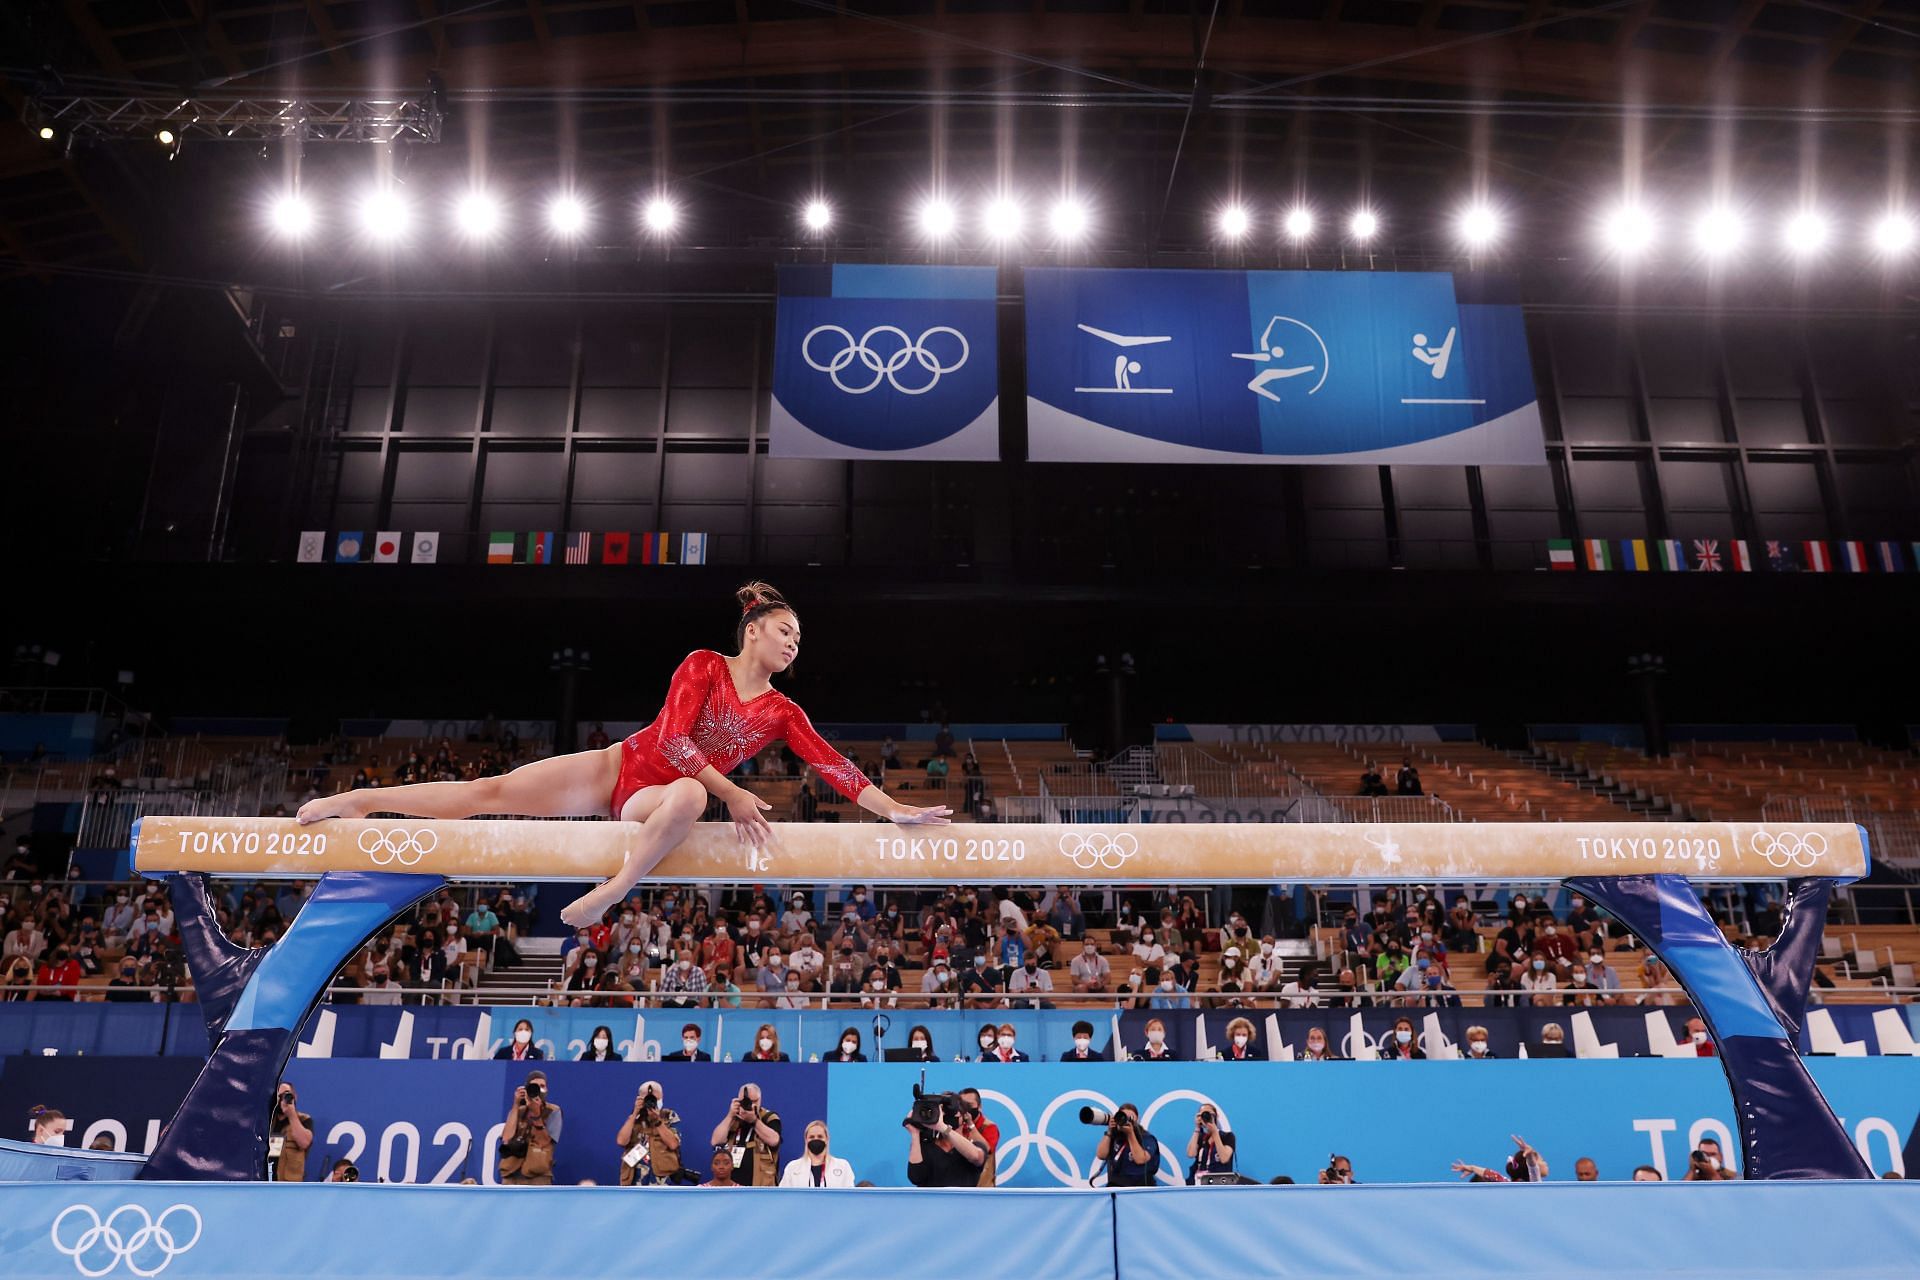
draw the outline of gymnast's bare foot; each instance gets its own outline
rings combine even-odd
[[[330,818],[363,818],[367,814],[358,791],[346,791],[335,795],[315,798],[301,805],[297,813],[297,821],[301,824],[308,824]]]
[[[583,895],[567,906],[560,913],[562,922],[575,929],[600,923],[607,909],[623,896],[624,889],[610,881]]]

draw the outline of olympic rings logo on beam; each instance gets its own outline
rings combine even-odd
[[[152,1277],[163,1272],[175,1257],[195,1247],[203,1232],[203,1222],[197,1210],[183,1202],[171,1205],[155,1218],[140,1204],[124,1204],[113,1210],[103,1222],[92,1205],[82,1203],[69,1206],[56,1217],[50,1230],[50,1240],[58,1251],[71,1257],[80,1275],[97,1278],[111,1273],[123,1262],[135,1276]],[[71,1242],[62,1238],[63,1224],[76,1213],[89,1222]],[[175,1228],[184,1231],[190,1220],[193,1235],[183,1242],[175,1236]]]
[[[1116,872],[1139,851],[1137,837],[1126,831],[1112,837],[1104,833],[1082,834],[1068,830],[1059,837],[1059,850],[1081,871],[1093,871],[1097,866]]]
[[[1030,1125],[1021,1108],[1007,1094],[984,1088],[980,1092],[983,1110],[991,1103],[1006,1115],[989,1117],[1001,1125],[1002,1137],[995,1152],[997,1184],[1006,1185],[1024,1165],[1030,1148],[1036,1149],[1047,1172],[1061,1185],[1075,1187],[1090,1186],[1101,1164],[1091,1153],[1098,1140],[1096,1130],[1076,1127],[1075,1132],[1087,1139],[1089,1156],[1083,1172],[1071,1146],[1050,1134],[1049,1127],[1063,1107],[1082,1100],[1112,1114],[1118,1106],[1110,1097],[1092,1089],[1075,1089],[1055,1096],[1040,1114],[1037,1127]],[[1202,1092],[1178,1088],[1158,1097],[1141,1112],[1141,1125],[1151,1131],[1157,1113],[1171,1103],[1186,1101],[1215,1108],[1223,1128],[1230,1132],[1233,1127],[1223,1107]],[[1158,1181],[1170,1185],[1183,1185],[1178,1159],[1165,1159],[1165,1143]],[[1078,1123],[1077,1107],[1069,1117]],[[1005,1135],[1009,1127],[1015,1131],[1011,1137]]]
[[[384,831],[377,829],[363,829],[358,838],[359,849],[370,856],[375,865],[382,866],[397,863],[402,866],[414,866],[423,856],[437,849],[438,835],[430,828],[416,829],[392,828]]]
[[[1777,834],[1758,830],[1751,835],[1750,841],[1753,852],[1766,860],[1770,866],[1782,870],[1792,868],[1809,869],[1827,852],[1828,846],[1824,835],[1819,832],[1801,833],[1787,832]]]
[[[814,370],[827,373],[836,387],[846,394],[863,395],[876,389],[883,380],[902,395],[917,396],[932,390],[943,375],[958,371],[970,357],[970,344],[962,332],[949,326],[932,326],[914,339],[896,325],[876,325],[855,339],[849,329],[826,323],[808,331],[801,344],[803,360]],[[927,345],[930,339],[942,334],[949,335],[959,343],[958,360],[945,365]],[[835,334],[843,345],[823,364],[811,352],[811,342],[821,333]],[[930,375],[923,386],[905,385],[895,376],[912,362]],[[850,385],[840,376],[857,360],[872,377],[862,385]],[[869,344],[878,335],[889,335],[898,340],[899,347],[884,357]]]

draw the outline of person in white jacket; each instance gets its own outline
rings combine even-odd
[[[814,1120],[807,1125],[804,1134],[805,1154],[789,1162],[784,1169],[778,1185],[782,1187],[854,1188],[856,1179],[851,1165],[847,1160],[830,1154],[828,1129],[824,1121]]]

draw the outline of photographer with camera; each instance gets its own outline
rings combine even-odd
[[[922,1189],[984,1186],[983,1172],[990,1154],[985,1139],[968,1134],[966,1109],[959,1093],[925,1094],[916,1084],[914,1106],[902,1125],[909,1132],[908,1175],[911,1184]]]
[[[534,1071],[527,1076],[525,1084],[515,1090],[514,1102],[508,1113],[500,1141],[500,1181],[507,1185],[552,1185],[556,1145],[560,1135],[563,1117],[561,1108],[548,1100],[545,1072]]]
[[[735,1180],[747,1186],[775,1186],[780,1172],[776,1164],[782,1139],[780,1118],[773,1110],[763,1108],[761,1086],[747,1082],[711,1132],[712,1147],[725,1149],[731,1154]]]
[[[1740,1176],[1726,1167],[1721,1148],[1717,1139],[1707,1135],[1701,1139],[1697,1148],[1690,1152],[1688,1165],[1681,1181],[1737,1180]]]
[[[1081,1123],[1104,1127],[1105,1131],[1096,1150],[1096,1157],[1107,1167],[1108,1187],[1152,1186],[1160,1170],[1161,1156],[1158,1141],[1140,1122],[1137,1105],[1125,1102],[1112,1114],[1084,1106],[1080,1112]]]
[[[687,1176],[680,1159],[681,1142],[678,1114],[664,1107],[662,1087],[655,1081],[645,1081],[637,1092],[633,1109],[618,1131],[615,1141],[624,1149],[618,1181],[621,1186],[683,1185],[698,1178]]]
[[[268,1141],[269,1181],[304,1182],[306,1157],[313,1141],[313,1118],[297,1110],[295,1089],[283,1081],[277,1089],[271,1114]]]
[[[1187,1145],[1187,1153],[1190,1163],[1187,1180],[1190,1185],[1199,1185],[1202,1175],[1215,1174],[1236,1175],[1236,1139],[1233,1133],[1222,1128],[1216,1108],[1211,1104],[1204,1104],[1196,1114],[1194,1130]]]
[[[1355,1183],[1351,1161],[1345,1155],[1333,1154],[1329,1158],[1329,1165],[1318,1172],[1318,1182],[1322,1185],[1351,1185]]]
[[[321,1181],[325,1183],[354,1183],[359,1181],[360,1173],[356,1166],[349,1160],[343,1157],[336,1160],[329,1172]]]

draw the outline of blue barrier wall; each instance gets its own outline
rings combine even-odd
[[[1141,1192],[842,1191],[403,1188],[366,1184],[286,1187],[171,1183],[52,1183],[9,1188],[0,1226],[0,1253],[13,1280],[70,1280],[77,1275],[400,1277],[416,1280],[498,1273],[570,1280],[628,1269],[669,1276],[858,1277],[917,1280],[986,1272],[1070,1280],[1307,1276],[1320,1280],[1370,1280],[1408,1268],[1500,1280],[1549,1274],[1566,1280],[1664,1273],[1763,1280],[1911,1275],[1920,1250],[1920,1189],[1901,1183],[1741,1183],[1690,1185],[1213,1188]]]

